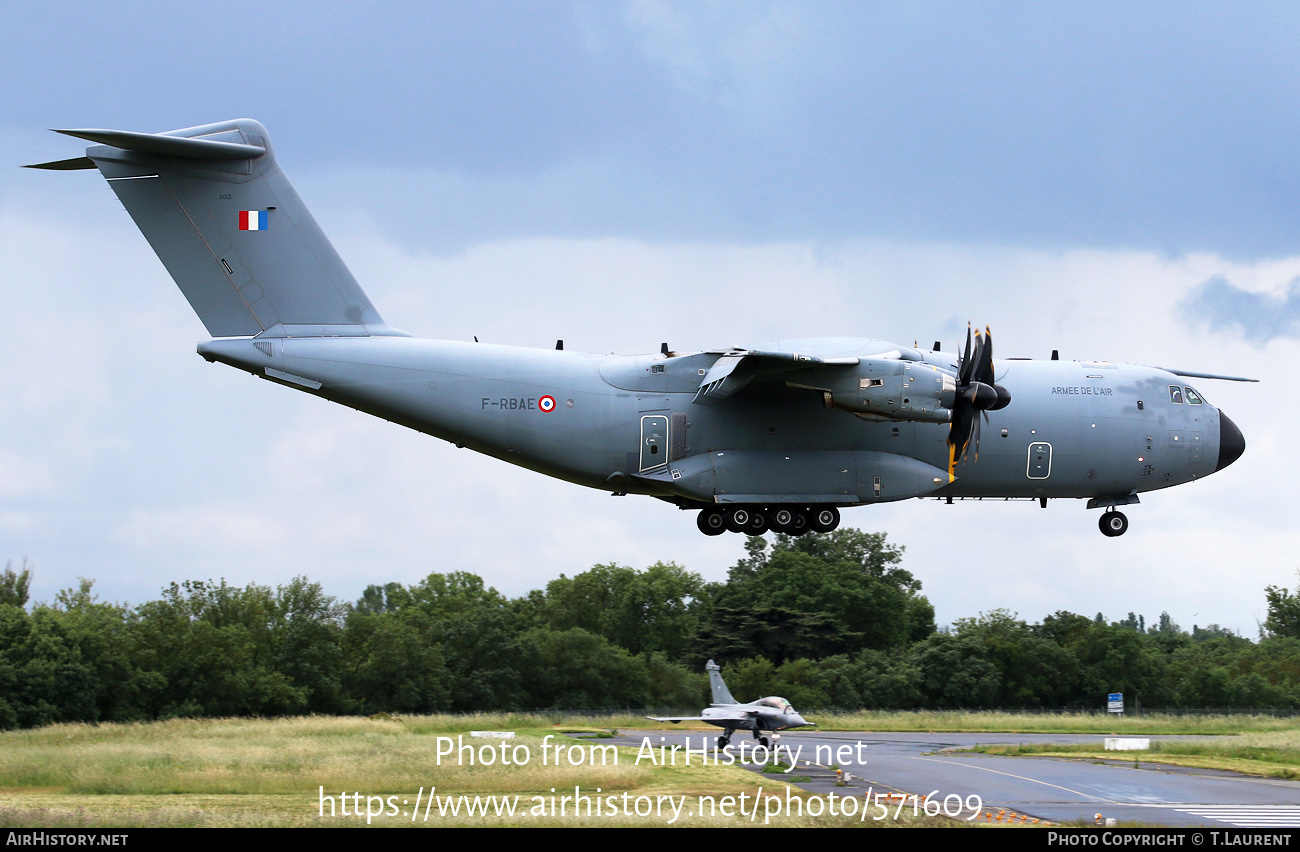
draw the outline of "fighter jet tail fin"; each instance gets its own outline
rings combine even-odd
[[[402,335],[385,324],[277,164],[264,126],[248,118],[155,134],[93,129],[56,131],[99,144],[89,147],[84,158],[39,165],[44,168],[76,169],[91,163],[101,171],[211,335],[289,337]]]
[[[740,704],[732,696],[720,673],[720,668],[713,660],[709,660],[705,667],[709,677],[713,704]]]

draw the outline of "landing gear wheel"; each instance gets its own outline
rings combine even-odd
[[[834,506],[822,506],[813,508],[809,522],[812,531],[819,533],[829,533],[838,527],[840,520],[840,514]]]
[[[732,507],[724,510],[724,516],[726,520],[726,527],[729,531],[737,533],[744,532],[751,520],[752,512],[746,507],[741,506],[737,507]]]
[[[756,737],[758,745],[766,749],[769,748],[770,744],[768,738],[761,736]]]
[[[768,515],[770,528],[776,532],[788,534],[792,532],[794,528],[795,518],[795,511],[787,507],[783,506],[770,510]]]
[[[794,519],[790,533],[792,536],[800,536],[810,531],[809,514],[806,510],[802,509],[794,510]]]
[[[765,511],[761,509],[756,509],[750,512],[750,521],[743,531],[747,536],[760,536],[766,533],[769,528],[769,523]]]
[[[725,736],[719,736],[717,740],[717,747],[725,749],[729,744],[729,737],[724,735]]]
[[[1101,517],[1099,521],[1099,527],[1102,533],[1109,537],[1116,537],[1122,535],[1127,531],[1129,524],[1127,517],[1123,513],[1116,511],[1106,511]]]
[[[722,511],[715,507],[711,507],[701,510],[697,518],[697,528],[706,535],[713,536],[721,534],[727,530],[725,518]]]

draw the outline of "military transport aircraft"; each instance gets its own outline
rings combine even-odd
[[[766,697],[743,705],[733,698],[720,673],[720,668],[710,659],[705,667],[709,676],[713,702],[700,716],[682,717],[645,717],[654,721],[678,723],[685,721],[704,721],[724,729],[724,734],[718,738],[717,745],[724,748],[728,745],[732,734],[735,730],[748,730],[753,732],[754,739],[765,748],[770,744],[764,732],[772,733],[774,739],[779,737],[778,731],[790,728],[816,725],[803,719],[786,699],[775,696]]]
[[[1202,478],[1229,465],[1245,451],[1243,433],[1187,379],[1246,379],[1099,361],[993,360],[991,334],[970,331],[959,354],[858,338],[782,340],[751,347],[621,356],[549,350],[413,338],[384,322],[281,171],[262,124],[243,119],[156,134],[94,129],[56,131],[95,143],[83,157],[31,166],[59,170],[99,168],[214,339],[197,346],[201,356],[557,478],[618,494],[649,495],[698,513],[698,527],[705,534],[830,531],[839,523],[841,508],[921,497],[1027,499],[1086,498],[1088,508],[1105,508],[1099,526],[1108,537],[1124,534],[1129,522],[1116,507],[1139,502],[1137,494]]]

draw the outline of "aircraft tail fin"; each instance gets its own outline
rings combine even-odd
[[[56,131],[95,143],[82,158],[34,166],[64,170],[94,166],[100,170],[212,336],[292,337],[404,335],[385,324],[277,164],[264,126],[248,118],[155,134],[93,129]]]
[[[705,667],[709,677],[713,704],[740,704],[732,696],[720,673],[720,668],[713,660],[709,660]]]

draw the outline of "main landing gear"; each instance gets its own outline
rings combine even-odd
[[[707,535],[718,535],[728,531],[758,536],[770,530],[796,536],[809,532],[825,533],[835,530],[840,522],[840,513],[835,506],[793,506],[789,505],[763,506],[743,504],[725,506],[710,506],[700,511],[697,520],[698,530]]]
[[[1116,537],[1122,535],[1127,531],[1129,524],[1127,517],[1121,512],[1112,509],[1103,513],[1099,520],[1099,527],[1102,533],[1108,537]]]

